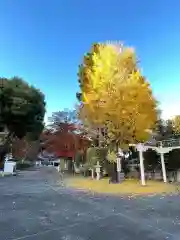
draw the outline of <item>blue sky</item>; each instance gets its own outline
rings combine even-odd
[[[77,76],[78,66],[82,59],[84,53],[89,50],[92,43],[99,41],[116,40],[122,41],[126,44],[134,47],[141,62],[143,73],[151,83],[155,95],[160,102],[164,117],[168,117],[175,114],[180,114],[180,43],[180,13],[179,15],[180,4],[180,0],[153,0],[149,1],[137,0],[110,0],[50,0],[0,0],[0,28],[1,32],[0,43],[0,75],[8,77],[17,75],[39,88],[45,93],[47,104],[47,115],[51,115],[51,112],[66,108],[73,108],[76,101],[75,94],[78,90]]]

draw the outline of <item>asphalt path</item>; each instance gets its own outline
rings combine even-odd
[[[176,240],[180,240],[180,196],[158,196],[138,197],[134,198],[128,197],[118,197],[94,195],[71,189],[65,187],[58,174],[52,167],[44,167],[21,172],[18,176],[0,178],[0,240],[81,240]]]

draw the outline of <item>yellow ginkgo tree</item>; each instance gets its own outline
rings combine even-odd
[[[79,80],[81,93],[78,95],[84,109],[86,110],[86,118],[92,123],[97,123],[106,126],[108,135],[109,143],[115,143],[115,146],[123,148],[130,143],[141,141],[145,141],[148,137],[147,129],[153,128],[157,119],[157,111],[156,109],[157,103],[153,95],[149,84],[145,77],[144,78],[138,66],[135,51],[131,48],[120,45],[106,44],[94,44],[90,51],[84,58],[82,63],[79,68]]]
[[[179,135],[180,133],[180,115],[176,115],[173,119],[172,121],[173,129],[175,133],[175,134]]]
[[[133,72],[130,76],[121,83],[120,81],[116,83],[116,87],[112,89],[111,88],[106,92],[112,92],[114,93],[108,96],[108,100],[104,106],[108,113],[106,118],[108,129],[108,133],[111,141],[113,141],[116,145],[118,147],[124,148],[130,143],[142,142],[148,139],[149,136],[148,129],[152,129],[154,127],[156,120],[156,102],[152,95],[149,85],[141,75],[140,72]]]
[[[82,64],[79,67],[79,73],[78,71],[80,90],[81,88],[81,93],[77,94],[78,99],[81,101],[80,114],[81,118],[84,122],[88,122],[91,127],[95,128],[100,130],[100,128],[104,127],[104,118],[101,116],[105,113],[102,110],[103,98],[103,92],[102,90],[106,84],[109,84],[109,79],[112,79],[113,67],[116,63],[116,52],[113,46],[101,44],[94,44],[91,49],[89,53],[84,56]],[[100,135],[100,133],[97,134]]]

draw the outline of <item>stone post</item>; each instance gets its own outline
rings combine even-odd
[[[122,182],[124,179],[124,172],[122,172],[122,167],[121,160],[122,162],[122,157],[124,157],[124,153],[123,153],[122,149],[119,148],[118,151],[118,156],[116,160],[117,164],[117,182]]]
[[[100,180],[100,171],[101,165],[100,167],[99,161],[97,161],[97,165],[95,166],[96,176],[96,180]]]
[[[117,181],[120,182],[121,178],[120,176],[121,172],[121,157],[117,157]]]
[[[91,178],[94,179],[94,169],[92,168],[90,169],[91,173]]]

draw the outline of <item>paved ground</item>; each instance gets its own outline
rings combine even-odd
[[[128,198],[106,197],[94,196],[67,189],[60,185],[58,176],[52,169],[45,167],[43,168],[24,172],[17,176],[0,178],[0,240],[56,240],[162,240],[166,239],[171,240],[180,240],[180,196],[158,197],[147,197],[132,199]]]

